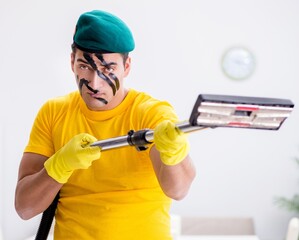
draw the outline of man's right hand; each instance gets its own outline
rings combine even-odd
[[[93,161],[99,159],[101,155],[101,149],[98,147],[91,147],[90,144],[98,140],[94,137],[86,133],[82,133],[74,137],[64,146],[51,157],[45,161],[44,166],[49,176],[50,176],[58,182],[61,183],[66,183],[74,170],[79,169],[86,169],[91,166]]]

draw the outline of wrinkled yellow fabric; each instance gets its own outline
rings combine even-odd
[[[133,147],[126,147],[102,152],[99,160],[94,161],[88,169],[75,170],[61,190],[59,202],[55,218],[56,222],[54,236],[56,240],[76,239],[119,240],[166,240],[171,239],[169,212],[171,200],[163,194],[155,175],[149,156],[149,149],[145,151],[138,151]],[[68,95],[48,101],[40,110],[35,120],[25,152],[33,152],[50,157],[70,140],[74,136],[80,133],[85,132],[94,136],[98,139],[106,139],[126,135],[130,129],[137,130],[147,128],[154,129],[157,124],[166,119],[176,122],[178,118],[170,105],[166,102],[156,100],[146,94],[131,89],[121,105],[109,111],[99,112],[89,111],[78,92],[74,92]]]

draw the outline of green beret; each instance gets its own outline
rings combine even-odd
[[[134,40],[131,32],[127,25],[119,18],[107,12],[102,11],[98,10],[94,10],[94,11],[83,13],[79,18],[76,26],[76,30],[73,39],[75,44],[80,50],[95,53],[125,53],[129,52],[133,50],[135,46]]]

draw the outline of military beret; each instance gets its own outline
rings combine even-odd
[[[135,46],[134,40],[131,32],[127,25],[119,18],[115,16],[110,13],[98,10],[87,12],[82,14],[77,21],[75,33],[73,37],[73,40],[75,44],[80,50],[89,52],[98,53],[125,53],[129,52],[133,50]]]

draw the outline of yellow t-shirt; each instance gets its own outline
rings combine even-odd
[[[85,170],[76,170],[60,191],[60,197],[55,218],[56,218],[54,237],[61,240],[74,239],[86,240],[90,239],[105,240],[171,240],[169,211],[171,199],[164,195],[156,178],[149,156],[149,148],[144,151],[139,151],[130,146],[111,150],[103,151],[100,159],[93,162],[92,166]],[[160,122],[166,118],[177,122],[177,117],[172,108],[167,102],[157,100],[144,93],[131,89],[122,103],[112,110],[95,112],[88,109],[78,92],[74,92],[62,97],[53,99],[44,104],[36,117],[25,152],[33,152],[50,157],[74,136],[85,131],[100,140],[127,135],[129,130],[138,130],[148,128],[153,129]]]

